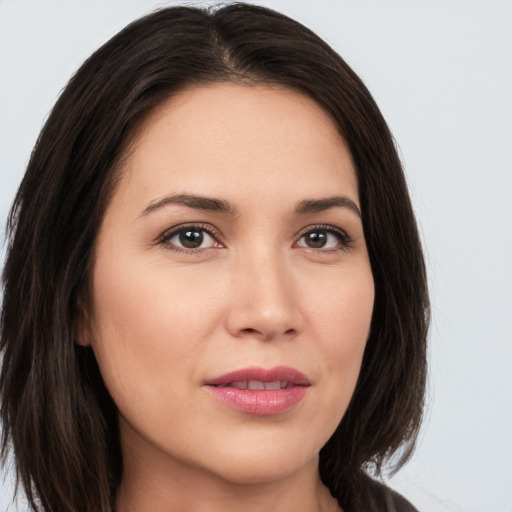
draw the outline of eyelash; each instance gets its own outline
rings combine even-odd
[[[171,228],[171,229],[165,232],[157,239],[157,243],[165,246],[169,249],[178,253],[191,254],[196,254],[212,248],[182,248],[174,244],[170,243],[171,239],[180,234],[188,231],[193,232],[205,232],[218,243],[220,238],[222,238],[220,232],[214,229],[211,225],[199,223],[194,224],[186,224]]]
[[[325,232],[331,234],[335,236],[339,243],[338,247],[324,249],[323,247],[318,249],[309,247],[303,247],[312,251],[321,252],[333,252],[342,250],[346,250],[350,249],[353,244],[353,241],[345,231],[330,225],[316,225],[312,226],[309,226],[303,230],[298,240],[300,240],[308,234],[316,232]]]
[[[220,232],[212,227],[211,225],[198,223],[200,224],[187,224],[175,227],[163,233],[156,241],[159,244],[164,245],[169,249],[179,253],[190,254],[197,254],[209,249],[218,247],[196,248],[183,248],[171,243],[171,239],[187,231],[194,232],[206,232],[216,243],[220,244],[219,239],[222,238]],[[332,248],[315,248],[301,245],[302,248],[316,252],[335,252],[341,250],[348,250],[352,246],[353,242],[346,232],[338,228],[328,225],[315,225],[309,226],[303,230],[298,239],[294,244],[295,245],[304,237],[308,234],[316,232],[324,232],[335,236],[339,243],[339,246]]]

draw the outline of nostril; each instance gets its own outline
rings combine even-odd
[[[254,336],[260,337],[267,340],[279,335],[277,331],[276,332],[272,331],[272,332],[264,330],[260,330],[253,328],[245,328],[240,331],[243,335]],[[283,331],[283,335],[288,336],[294,335],[296,332],[295,328],[291,328]]]
[[[255,336],[267,340],[273,339],[274,337],[279,336],[279,331],[272,331],[260,330],[253,328],[244,328],[239,331],[242,335],[251,336],[249,337]],[[295,335],[297,331],[293,327],[284,331],[282,331],[282,335],[289,337]]]

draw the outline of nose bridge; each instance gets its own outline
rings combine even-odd
[[[301,330],[301,316],[291,268],[284,255],[276,247],[268,248],[264,250],[256,250],[240,259],[236,263],[232,278],[233,301],[228,317],[229,330],[236,336],[252,336],[264,339],[271,339],[284,335],[289,336]]]

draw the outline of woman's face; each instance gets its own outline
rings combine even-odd
[[[152,114],[139,131],[122,169],[123,175],[106,212],[97,241],[93,274],[93,303],[90,326],[85,327],[81,344],[91,343],[106,384],[119,410],[121,439],[126,468],[138,465],[207,473],[232,482],[264,482],[287,476],[316,464],[318,452],[339,424],[353,394],[368,334],[374,298],[374,285],[361,223],[357,182],[350,154],[328,115],[307,97],[281,88],[223,84],[194,88],[178,94]]]

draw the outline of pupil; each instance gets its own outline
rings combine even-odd
[[[180,241],[183,246],[187,248],[199,248],[202,243],[204,238],[202,232],[196,231],[185,231],[180,234]]]
[[[312,232],[307,235],[307,245],[310,247],[315,248],[319,248],[324,246],[326,242],[327,238],[326,234],[321,232]]]

